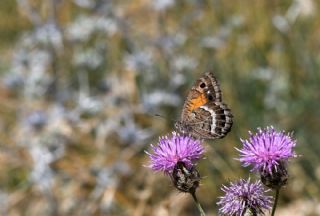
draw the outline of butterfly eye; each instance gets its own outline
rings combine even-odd
[[[205,83],[201,83],[200,86],[201,88],[205,88],[206,86],[206,84]]]
[[[210,100],[210,101],[214,99],[215,98],[211,95],[208,95],[208,100]]]

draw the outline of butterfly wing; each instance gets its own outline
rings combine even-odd
[[[184,104],[183,109],[181,116],[181,121],[177,125],[177,129],[184,133],[189,134],[196,138],[209,139],[223,138],[230,130],[232,125],[232,115],[230,110],[226,104],[222,103],[222,97],[220,88],[217,80],[212,73],[206,73],[204,76],[197,80],[195,84],[191,89]]]
[[[233,117],[230,110],[227,105],[221,102],[208,102],[208,103],[195,109],[192,113],[193,113],[192,117],[191,117],[184,123],[189,130],[188,133],[192,136],[197,138],[210,139],[223,138],[231,129],[233,123],[232,119]]]
[[[188,114],[197,108],[205,104],[210,101],[221,102],[222,98],[221,92],[218,81],[217,80],[214,75],[210,72],[208,72],[202,77],[196,81],[194,85],[191,89],[184,104],[183,109],[181,116],[181,120],[184,121],[187,117],[188,119]]]

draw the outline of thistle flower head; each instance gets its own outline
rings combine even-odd
[[[271,197],[264,194],[268,191],[264,189],[260,181],[257,181],[251,184],[250,179],[247,180],[241,179],[238,181],[233,183],[231,182],[229,186],[223,186],[221,191],[225,192],[225,196],[219,197],[217,204],[220,208],[219,209],[219,213],[223,215],[227,215],[240,216],[244,215],[246,213],[250,212],[254,215],[263,214],[263,209],[267,209],[267,210],[271,208]]]
[[[257,133],[253,134],[249,131],[250,137],[248,140],[241,140],[243,147],[241,150],[237,149],[240,153],[240,160],[244,166],[253,166],[252,172],[253,171],[268,172],[272,174],[272,172],[277,171],[280,167],[280,163],[286,163],[289,158],[297,156],[296,155],[293,150],[293,148],[296,144],[296,141],[292,138],[291,134],[287,134],[284,132],[278,132],[272,127],[268,127],[265,129],[261,129],[259,128]]]
[[[156,171],[162,171],[166,174],[170,174],[173,170],[178,161],[183,162],[186,167],[190,169],[194,165],[193,163],[201,158],[204,152],[204,148],[201,144],[200,140],[196,140],[190,136],[177,134],[178,133],[173,132],[171,137],[160,137],[158,145],[156,146],[151,145],[152,149],[153,149],[153,153],[145,152],[149,155],[151,162],[149,167]]]

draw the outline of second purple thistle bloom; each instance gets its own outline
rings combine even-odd
[[[250,136],[248,140],[241,140],[243,145],[242,149],[237,149],[240,153],[240,162],[245,166],[253,166],[253,171],[262,171],[271,173],[279,168],[283,162],[287,162],[289,158],[296,157],[296,155],[292,148],[296,146],[296,140],[293,139],[291,134],[283,132],[277,132],[272,126],[264,129],[258,128],[258,132],[255,134],[249,132]]]
[[[178,161],[183,162],[189,169],[193,166],[195,161],[199,160],[202,156],[204,152],[204,148],[201,144],[201,141],[195,139],[190,136],[182,135],[173,132],[171,137],[160,137],[158,145],[156,146],[151,145],[152,149],[153,149],[153,153],[145,152],[149,155],[151,162],[149,167],[156,171],[162,171],[166,174],[170,174],[173,170]]]
[[[271,208],[271,197],[264,194],[268,191],[264,189],[260,181],[252,182],[249,180],[241,179],[235,182],[231,182],[229,186],[223,186],[222,190],[226,194],[218,199],[220,200],[217,203],[219,207],[219,213],[222,215],[242,216],[245,215],[263,215],[263,210],[267,209],[267,210]]]

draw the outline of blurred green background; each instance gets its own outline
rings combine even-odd
[[[320,215],[320,150],[318,129],[320,122],[319,102],[320,98],[320,23],[319,2],[314,0],[276,1],[241,1],[201,0],[197,1],[163,0],[112,1],[104,0],[46,0],[2,0],[0,4],[0,71],[1,75],[0,108],[0,215],[198,215],[190,196],[177,192],[168,178],[160,173],[154,173],[143,166],[149,162],[144,150],[150,150],[150,143],[156,144],[159,136],[165,135],[174,130],[172,120],[178,119],[188,90],[196,79],[208,70],[213,70],[220,82],[224,100],[234,113],[234,124],[231,132],[224,139],[205,142],[207,150],[206,158],[198,163],[201,175],[205,177],[198,192],[198,197],[208,215],[217,215],[217,198],[222,195],[221,185],[239,178],[259,178],[240,165],[235,147],[241,147],[240,138],[248,138],[248,131],[271,125],[280,130],[293,131],[298,144],[295,150],[300,156],[289,163],[290,180],[280,195],[279,215]],[[165,119],[156,117],[160,113]]]

